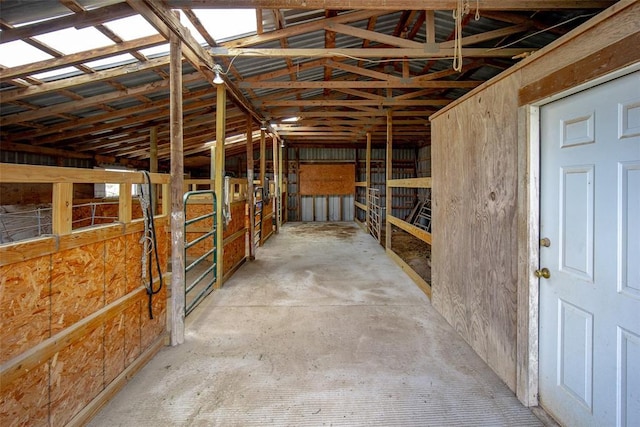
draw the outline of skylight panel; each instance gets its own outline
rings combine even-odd
[[[138,60],[130,54],[126,53],[125,54],[121,54],[85,63],[85,65],[98,70],[104,69],[117,66],[125,63],[134,62]]]
[[[154,58],[154,57],[167,55],[169,52],[170,48],[169,44],[165,44],[153,47],[140,50],[139,52],[144,55],[148,58]]]
[[[141,15],[135,15],[113,21],[103,24],[125,41],[133,40],[157,34],[157,32]]]
[[[20,40],[16,40],[16,41],[0,44],[0,64],[7,67],[14,67],[32,63],[52,58],[52,56]]]
[[[256,13],[254,9],[199,9],[194,12],[211,36],[218,42],[238,38],[247,34],[254,34],[257,32]]]
[[[34,38],[51,47],[65,54],[69,54],[81,52],[116,44],[99,31],[92,27],[89,27],[78,30],[74,28],[68,28],[34,37]]]
[[[63,67],[65,68],[60,68],[32,75],[32,77],[42,80],[46,81],[50,80],[54,80],[61,77],[73,74],[80,74],[80,72],[77,68],[73,67]]]

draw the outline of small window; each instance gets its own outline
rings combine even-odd
[[[118,198],[119,196],[120,185],[117,183],[96,183],[94,186],[94,197],[102,199],[107,198]],[[108,171],[117,172],[135,172],[137,171],[126,169],[106,168],[102,170]],[[139,186],[136,184],[132,184],[132,196],[138,196],[139,190]]]

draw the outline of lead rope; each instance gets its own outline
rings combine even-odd
[[[142,171],[145,178],[145,183],[140,185],[140,193],[139,197],[144,221],[144,232],[139,241],[143,246],[141,261],[141,280],[146,289],[148,296],[148,302],[149,318],[153,319],[152,297],[161,291],[163,285],[163,281],[156,236],[153,206],[151,199],[152,195],[150,174],[146,171]],[[152,264],[153,260],[152,255],[155,254],[155,259],[158,273],[159,285],[157,289],[153,289],[153,268]],[[149,279],[147,283],[147,273]]]
[[[454,50],[452,67],[454,71],[461,72],[463,66],[462,43],[462,23],[463,17],[469,13],[470,9],[469,0],[457,0],[457,5],[452,14],[454,21],[455,28],[454,33]],[[475,20],[477,21],[480,19],[479,6],[479,0],[476,0]]]

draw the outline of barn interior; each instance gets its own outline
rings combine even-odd
[[[524,408],[538,406],[537,240],[537,137],[531,124],[537,103],[602,77],[634,68],[640,60],[640,3],[636,0],[436,0],[372,1],[363,0],[4,0],[0,5],[0,317],[1,425],[86,425],[140,369],[167,347],[184,345],[187,316],[206,307],[215,316],[216,294],[245,271],[265,258],[283,267],[292,260],[274,255],[272,247],[305,224],[314,224],[314,233],[332,235],[337,225],[352,233],[351,223],[421,291],[424,299]],[[345,246],[351,240],[332,236]]]

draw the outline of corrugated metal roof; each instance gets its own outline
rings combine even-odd
[[[244,106],[233,97],[240,92],[248,105],[253,104],[256,131],[261,117],[276,121],[293,114],[306,115],[299,123],[288,126],[287,144],[361,143],[366,130],[373,132],[374,144],[385,141],[384,108],[394,108],[394,118],[408,123],[393,127],[397,134],[394,143],[418,146],[428,143],[428,125],[425,120],[438,106],[416,105],[431,100],[456,99],[472,89],[470,83],[488,80],[517,61],[509,57],[486,60],[465,59],[465,64],[475,63],[474,67],[461,73],[449,73],[453,62],[448,58],[405,58],[401,55],[375,58],[324,57],[301,56],[286,58],[269,54],[261,56],[243,56],[213,59],[223,66],[227,81],[239,87],[229,91],[227,118],[245,118]],[[77,66],[74,71],[41,80],[32,79],[37,71],[0,80],[0,122],[3,142],[29,143],[37,139],[46,147],[73,151],[79,140],[86,147],[103,145],[106,137],[118,133],[109,131],[109,127],[122,125],[135,130],[128,141],[125,136],[109,149],[111,153],[127,155],[131,145],[140,145],[140,134],[168,118],[159,118],[159,110],[168,111],[169,95],[169,68],[166,61],[162,66],[141,71],[152,57],[146,58],[131,50],[116,52],[121,40],[108,33],[114,58],[126,53],[136,55],[138,59],[104,64],[102,73]],[[332,33],[315,24],[335,16],[346,21],[351,33],[369,29],[387,36],[408,37],[415,42],[425,43],[424,11],[372,11],[364,18],[364,11],[345,10],[337,11],[297,9],[262,9],[262,35],[257,36],[258,42],[245,40],[241,34],[217,41],[223,48],[228,40],[239,40],[245,48],[282,50],[284,45],[290,49],[357,49],[367,46],[371,49],[382,47],[381,43],[341,33]],[[529,50],[543,47],[597,12],[580,10],[481,12],[479,21],[470,16],[463,28],[463,37],[478,35],[524,22],[532,24],[530,30],[481,42],[469,47],[500,48],[509,46]],[[62,16],[71,16],[75,13],[60,0],[6,0],[0,3],[0,10],[5,27],[0,35],[11,34],[12,27],[43,20],[49,25]],[[185,109],[194,117],[206,108],[212,120],[216,91],[210,80],[188,61],[183,61]],[[434,82],[467,82],[465,87],[443,87],[424,90],[419,87],[372,88],[362,87],[365,82],[383,83],[403,78],[403,64],[407,60],[410,78],[440,73]],[[451,10],[435,11],[435,38],[438,43],[451,40],[455,31]],[[115,6],[124,16],[136,15],[123,0],[76,0],[75,5],[86,11]],[[185,138],[191,145],[184,150],[200,156],[204,153],[197,149],[211,138],[202,134],[200,125],[185,131]],[[264,85],[265,81],[282,82],[311,82],[320,86],[299,87],[263,86],[250,88],[251,84]],[[246,133],[245,123],[228,126],[228,137]],[[352,87],[336,88],[321,84],[327,82],[353,81]],[[60,70],[66,70],[65,57],[32,42],[48,52],[60,57]],[[271,33],[281,28],[283,38],[269,38]],[[77,14],[78,23],[69,22],[69,26],[82,26],[82,16]],[[110,73],[108,78],[90,79],[103,73]],[[168,53],[154,54],[152,58],[166,58]],[[193,9],[195,16],[204,15],[200,9]],[[83,63],[92,62],[90,51]],[[201,40],[208,34],[194,34]],[[409,95],[404,103],[399,95]],[[91,21],[87,26],[94,26],[99,22]],[[310,25],[315,25],[312,29],[300,31]],[[321,117],[332,112],[335,117]],[[331,67],[326,66],[327,59],[332,61]],[[17,72],[16,68],[0,72]],[[352,16],[360,17],[351,23]]]

